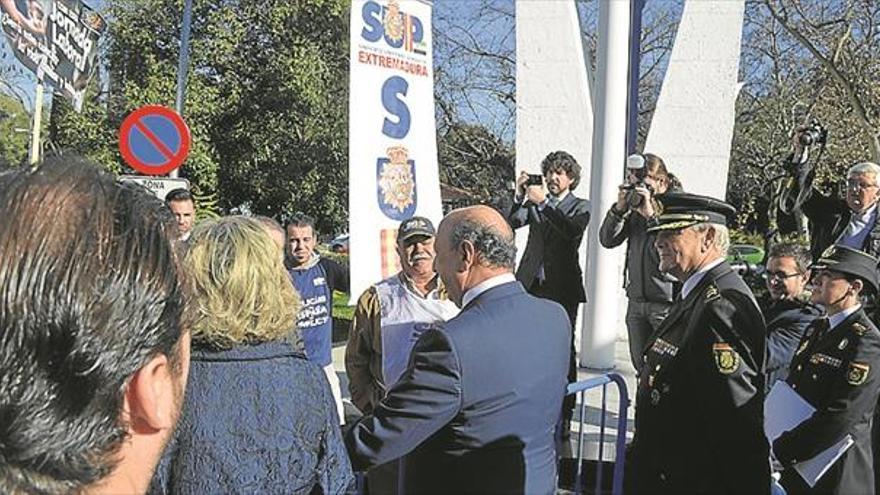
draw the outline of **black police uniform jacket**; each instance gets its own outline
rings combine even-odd
[[[870,435],[872,414],[880,392],[880,334],[863,310],[859,309],[834,328],[821,332],[818,319],[809,328],[792,361],[788,381],[794,389],[817,410],[812,417],[778,438],[773,445],[774,455],[785,467],[782,482],[789,495],[798,493],[857,494],[874,493],[874,480],[871,439]],[[809,489],[794,469],[788,467],[797,462],[810,459],[844,438],[849,433],[855,442],[818,482],[814,488]]]
[[[708,271],[686,298],[674,304],[669,315],[654,334],[644,355],[645,367],[639,381],[636,399],[635,437],[630,450],[626,469],[625,489],[626,493],[715,494],[769,494],[769,447],[763,431],[765,327],[763,318],[750,290],[725,261]]]

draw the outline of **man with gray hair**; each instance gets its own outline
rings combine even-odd
[[[661,200],[665,209],[648,231],[657,232],[655,244],[660,256],[660,269],[682,281],[682,288],[667,317],[652,336],[643,357],[644,367],[639,379],[636,396],[635,436],[627,460],[625,491],[632,494],[725,493],[768,493],[770,488],[769,449],[763,430],[765,327],[763,318],[750,290],[724,259],[729,243],[727,219],[736,213],[732,206],[713,198],[689,194],[669,193]]]
[[[877,221],[878,217],[877,203],[880,198],[880,166],[870,162],[863,162],[852,166],[847,172],[845,198],[843,199],[821,193],[812,185],[815,177],[815,167],[806,165],[809,148],[802,144],[801,134],[808,131],[800,128],[793,133],[791,163],[790,169],[796,176],[787,192],[789,197],[795,198],[793,206],[800,209],[810,221],[811,255],[814,261],[829,247],[836,244],[842,245],[866,252],[874,257],[880,257],[880,225]]]
[[[354,469],[362,469],[406,455],[404,489],[406,493],[554,493],[556,484],[556,455],[553,437],[567,383],[570,322],[562,305],[529,295],[513,275],[515,248],[513,232],[503,217],[490,207],[480,206],[452,211],[441,223],[437,234],[435,266],[452,299],[463,311],[443,325],[428,329],[418,338],[405,371],[370,415],[357,422],[344,437]]]

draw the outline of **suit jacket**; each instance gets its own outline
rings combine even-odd
[[[778,460],[787,467],[797,462],[811,458],[850,434],[855,442],[819,481],[815,487],[808,489],[797,473],[790,469],[784,470],[782,482],[789,494],[805,493],[852,494],[874,493],[874,478],[870,432],[872,415],[880,391],[880,333],[861,308],[830,331],[821,332],[811,325],[792,362],[788,381],[799,394],[817,409],[813,416],[781,436],[774,442],[773,449]]]
[[[789,195],[797,198],[794,206],[799,207],[810,221],[811,255],[814,260],[818,259],[823,251],[835,243],[848,225],[852,212],[845,200],[823,194],[811,185],[815,176],[815,167],[800,167],[796,179],[793,183]],[[866,237],[863,245],[857,248],[876,257],[880,257],[880,221],[875,221],[870,232]]]
[[[555,208],[548,205],[541,210],[532,202],[514,203],[508,216],[508,221],[514,230],[528,224],[530,227],[527,245],[516,274],[517,279],[522,282],[526,289],[531,289],[539,275],[540,269],[543,265],[545,281],[542,292],[550,295],[553,300],[566,303],[586,301],[583,283],[583,276],[578,257],[578,249],[590,217],[588,202],[569,193]]]
[[[528,295],[517,281],[489,288],[443,326],[424,331],[415,345],[407,370],[372,413],[356,423],[345,435],[345,442],[355,469],[362,469],[406,455],[406,492],[411,493],[521,493],[538,494],[555,492],[556,468],[554,433],[567,383],[570,325],[566,312],[557,304]]]
[[[764,371],[765,336],[763,318],[749,289],[725,261],[707,272],[686,298],[674,303],[669,315],[652,337],[644,356],[646,364],[637,388],[635,434],[626,471],[626,489],[627,493],[668,494],[755,494],[770,493],[769,447],[763,431]]]
[[[822,313],[821,309],[813,304],[797,301],[783,300],[770,303],[764,313],[767,323],[767,356],[765,373],[767,377],[765,391],[769,392],[775,382],[779,380],[785,380],[788,376],[790,364],[797,348],[802,340],[810,323]]]

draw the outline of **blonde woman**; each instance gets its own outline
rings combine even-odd
[[[153,493],[335,493],[344,492],[354,477],[342,443],[333,399],[322,370],[308,361],[297,343],[295,323],[300,301],[289,279],[276,245],[258,220],[237,216],[206,222],[194,228],[184,262],[194,292],[195,322],[192,332],[192,364],[183,413],[174,442],[168,449],[152,486]]]

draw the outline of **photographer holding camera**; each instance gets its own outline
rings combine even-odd
[[[647,228],[656,222],[657,206],[655,196],[671,190],[670,185],[678,183],[668,171],[662,159],[654,154],[632,155],[627,159],[627,182],[620,186],[617,202],[608,210],[600,230],[600,242],[604,248],[614,248],[628,239],[626,256],[625,285],[629,303],[627,308],[626,321],[631,359],[638,374],[642,371],[644,350],[649,337],[667,315],[673,299],[675,279],[659,270],[659,256],[654,246],[655,234],[647,232]]]
[[[521,172],[516,181],[516,197],[507,219],[513,230],[529,224],[528,242],[516,273],[516,277],[530,294],[557,302],[567,311],[572,329],[568,381],[576,381],[574,338],[574,328],[579,303],[586,301],[582,271],[578,257],[578,250],[590,217],[589,206],[586,200],[574,196],[570,191],[579,184],[581,168],[574,158],[564,150],[549,153],[541,162],[542,175]],[[572,394],[565,397],[563,405],[563,438],[568,434],[576,397]]]
[[[815,168],[809,164],[810,148],[818,143],[824,147],[828,134],[815,120],[809,125],[799,127],[792,132],[792,151],[787,168],[795,177],[787,194],[796,198],[794,207],[799,208],[810,221],[811,255],[814,260],[831,245],[838,244],[866,252],[876,258],[880,253],[880,225],[877,221],[877,202],[880,197],[880,166],[870,162],[862,162],[851,167],[847,173],[845,199],[824,195],[812,185],[815,177]]]

